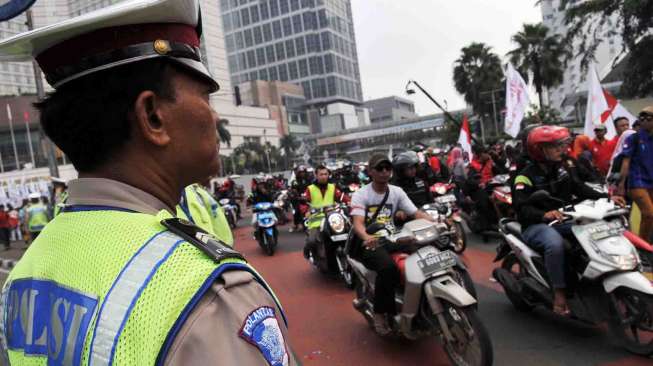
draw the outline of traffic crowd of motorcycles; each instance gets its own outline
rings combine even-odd
[[[472,161],[459,146],[444,150],[419,145],[396,154],[392,157],[393,177],[390,183],[403,189],[414,204],[432,219],[408,220],[397,215],[394,222],[385,225],[373,224],[367,228],[368,234],[379,237],[381,246],[398,245],[408,238],[414,250],[391,255],[401,273],[401,285],[395,296],[398,313],[391,321],[392,334],[411,340],[436,335],[454,365],[488,365],[492,363],[492,348],[490,338],[476,312],[476,290],[464,262],[458,257],[467,247],[467,232],[473,232],[487,242],[498,242],[494,276],[515,308],[520,311],[529,311],[537,306],[553,307],[553,290],[542,255],[526,245],[512,206],[512,187],[520,160],[524,155],[522,140],[497,142],[489,148],[474,147]],[[629,232],[629,207],[619,207],[606,199],[577,202],[565,202],[539,190],[529,200],[557,202],[566,222],[571,222],[576,242],[568,247],[567,290],[571,317],[587,322],[608,323],[611,333],[629,352],[649,356],[653,354],[653,297],[647,290],[653,278],[651,245]],[[376,273],[368,269],[350,254],[355,237],[349,205],[353,194],[370,182],[367,163],[327,160],[318,169],[326,167],[336,195],[334,202],[311,206],[309,186],[317,181],[315,167],[298,166],[289,178],[260,174],[251,181],[252,192],[245,201],[252,210],[252,224],[255,239],[266,254],[272,256],[279,242],[279,226],[288,225],[290,231],[306,232],[304,255],[309,263],[321,272],[341,279],[346,286],[356,290],[354,305],[374,329],[373,299]],[[238,201],[245,194],[230,178],[217,194],[230,222],[235,228],[242,209]],[[600,184],[584,182],[590,188],[603,192],[608,189]]]

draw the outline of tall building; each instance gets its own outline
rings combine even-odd
[[[221,118],[229,120],[228,129],[232,135],[231,144],[221,146],[221,155],[228,155],[233,151],[232,147],[236,147],[247,140],[262,140],[278,146],[280,137],[276,127],[276,121],[271,118],[268,109],[242,106],[235,106],[231,92],[231,83],[227,61],[223,29],[218,0],[201,0],[203,28],[202,50],[204,62],[221,87],[220,91],[211,97],[211,102]],[[124,0],[38,0],[31,9],[33,13],[34,27],[37,28],[103,8]],[[36,94],[32,63],[0,62],[0,95]],[[0,22],[0,39],[4,39],[23,32],[27,31],[25,14],[6,22]],[[39,141],[34,141],[35,146]]]
[[[369,109],[371,123],[375,123],[397,121],[405,119],[409,119],[417,117],[415,110],[414,104],[411,100],[395,96],[386,97],[365,101],[364,106]]]
[[[564,73],[564,80],[558,87],[549,89],[549,102],[552,107],[562,110],[563,116],[567,115],[573,111],[573,103],[570,104],[564,100],[570,98],[580,92],[587,90],[585,73],[581,69],[581,57],[576,57],[570,61]],[[595,54],[596,62],[596,69],[601,78],[608,74],[612,67],[613,60],[617,57],[621,50],[622,46],[622,39],[618,34],[605,34],[606,37],[597,49]],[[543,20],[543,24],[547,26],[553,34],[557,34],[564,38],[567,34],[568,30],[564,20],[566,12],[564,9],[560,9],[561,0],[545,0],[541,2],[541,8]],[[606,23],[605,27],[610,27],[618,23],[614,19]],[[577,3],[585,0],[576,0]]]
[[[234,85],[253,80],[293,82],[302,86],[308,105],[321,106],[335,102],[344,102],[360,105],[362,101],[360,77],[350,0],[220,0],[231,79]]]

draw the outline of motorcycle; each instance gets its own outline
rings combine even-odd
[[[439,235],[438,240],[438,247],[443,250],[450,249],[459,254],[463,253],[466,248],[467,242],[467,238],[462,223],[462,219],[458,213],[455,204],[455,197],[443,196],[437,198],[435,203],[425,205],[422,207],[423,211],[430,215],[435,220]],[[453,198],[453,202],[448,201]]]
[[[284,225],[288,223],[287,213],[290,205],[288,200],[289,194],[288,190],[284,189],[284,190],[279,191],[276,195],[274,203],[274,208],[278,218],[279,218],[279,225]]]
[[[226,217],[228,223],[231,229],[236,229],[238,220],[237,207],[234,201],[228,198],[222,198],[219,202],[223,210]]]
[[[509,184],[510,177],[507,173],[503,175],[498,175],[492,178],[488,184],[487,188],[491,191],[490,198],[498,217],[500,218],[509,217],[514,217],[514,212],[512,206],[512,197],[511,188]]]
[[[628,351],[641,355],[653,355],[653,284],[640,272],[641,266],[639,255],[633,245],[624,235],[625,216],[628,210],[617,207],[606,199],[584,201],[575,205],[569,205],[553,197],[546,191],[536,191],[528,201],[552,200],[564,206],[561,210],[567,221],[571,221],[574,240],[566,249],[568,302],[572,317],[591,323],[608,322],[610,332]],[[495,262],[502,261],[501,266],[493,271],[493,276],[503,287],[508,298],[518,311],[529,311],[540,304],[551,309],[553,296],[550,283],[548,279],[543,257],[526,245],[522,237],[520,224],[510,219],[501,219],[500,230],[503,241],[498,248]],[[550,225],[561,224],[555,220]]]
[[[464,266],[455,253],[448,250],[440,251],[435,243],[438,238],[438,232],[434,224],[426,220],[414,220],[405,224],[402,229],[397,231],[381,224],[372,224],[367,229],[368,234],[378,236],[380,246],[410,242],[417,250],[411,254],[394,254],[393,258],[396,262],[401,273],[403,286],[396,294],[397,315],[391,321],[392,334],[411,340],[434,336],[443,344],[446,353],[453,365],[491,365],[493,361],[493,352],[489,335],[476,312],[476,303],[474,286]],[[372,328],[374,324],[373,309],[374,288],[376,273],[366,268],[361,262],[349,256],[348,260],[354,271],[356,296],[354,306],[365,318]]]
[[[255,204],[253,211],[256,216],[255,220],[255,237],[258,243],[268,256],[272,256],[276,248],[278,239],[278,233],[277,224],[278,220],[275,213],[273,204],[268,202],[263,202]]]
[[[348,239],[351,227],[351,223],[347,215],[347,206],[343,204],[337,204],[319,208],[311,209],[310,215],[306,220],[305,225],[309,230],[314,228],[319,230],[319,234],[312,250],[308,251],[308,261],[322,272],[335,274],[342,278],[348,288],[353,288],[353,277],[351,269],[347,261],[344,249]]]

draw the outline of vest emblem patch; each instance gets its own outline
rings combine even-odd
[[[258,308],[250,313],[244,321],[240,331],[239,336],[258,348],[270,366],[285,366],[289,364],[289,357],[281,329],[276,318],[274,309],[268,306],[264,306]]]

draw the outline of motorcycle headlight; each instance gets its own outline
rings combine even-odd
[[[631,270],[637,267],[639,263],[639,259],[635,253],[624,255],[608,255],[608,258],[614,263],[622,270]]]
[[[446,187],[442,186],[437,186],[435,190],[437,194],[442,195],[444,195],[445,194],[447,190],[446,191]]]
[[[344,231],[345,227],[345,222],[344,218],[340,215],[336,214],[332,215],[330,215],[328,219],[331,230],[336,233],[341,233]]]
[[[433,240],[438,237],[437,229],[434,227],[429,227],[429,228],[415,232],[415,237],[418,242],[423,242]]]
[[[433,219],[437,220],[439,218],[439,214],[437,210],[427,210],[426,213],[430,215]]]

